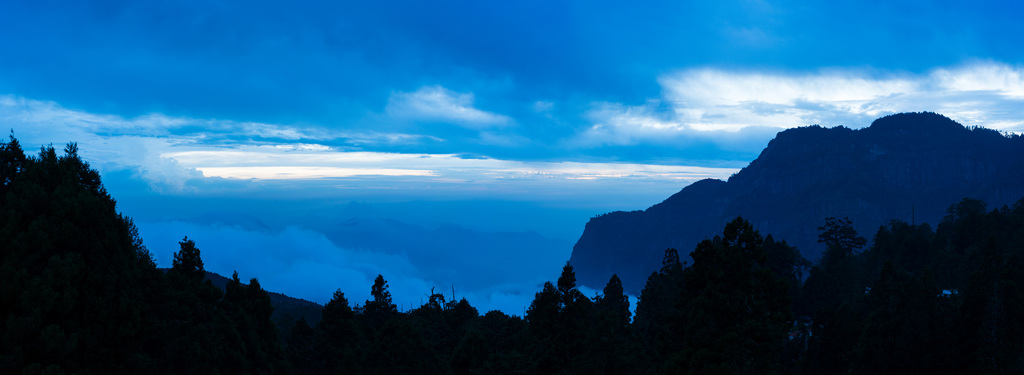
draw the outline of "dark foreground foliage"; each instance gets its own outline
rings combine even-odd
[[[600,294],[588,297],[577,288],[573,267],[567,263],[558,279],[541,286],[523,319],[493,310],[483,315],[466,300],[430,291],[427,303],[410,311],[398,312],[383,276],[370,286],[372,300],[350,302],[340,289],[322,309],[318,320],[297,319],[279,330],[270,296],[254,278],[244,285],[236,274],[221,287],[212,285],[205,271],[198,245],[184,238],[169,270],[158,270],[129,219],[115,212],[115,202],[102,187],[99,174],[80,158],[73,143],[59,156],[51,146],[28,158],[14,137],[0,146],[0,374],[202,373],[207,374],[293,373],[300,374],[655,374],[1020,373],[1024,366],[1024,202],[990,211],[983,202],[966,199],[951,207],[939,226],[894,221],[878,230],[869,246],[846,219],[827,218],[819,230],[825,253],[813,266],[784,241],[761,235],[742,217],[726,223],[722,234],[698,243],[690,254],[694,264],[682,264],[677,250],[667,249],[661,270],[650,275],[632,317],[621,281],[614,275]]]

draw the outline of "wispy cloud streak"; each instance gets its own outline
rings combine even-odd
[[[481,110],[473,107],[475,99],[473,93],[457,93],[440,86],[425,86],[414,92],[394,92],[389,99],[386,110],[388,114],[398,118],[416,120],[451,122],[469,128],[480,129],[511,124],[511,119],[506,116]]]

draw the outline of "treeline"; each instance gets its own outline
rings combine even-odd
[[[813,265],[785,242],[762,236],[742,217],[727,223],[721,235],[699,242],[686,264],[675,249],[666,250],[662,268],[649,277],[632,317],[620,280],[613,275],[599,296],[586,296],[578,289],[572,266],[567,264],[555,282],[544,283],[522,318],[492,311],[482,315],[466,299],[452,300],[432,290],[426,304],[406,312],[397,311],[383,276],[373,282],[370,301],[349,301],[340,289],[323,308],[318,322],[299,320],[280,327],[273,322],[271,299],[254,278],[244,285],[236,273],[222,290],[207,280],[198,246],[186,238],[180,242],[170,270],[158,270],[130,219],[118,214],[97,173],[78,156],[77,147],[70,143],[60,157],[52,147],[43,148],[37,156],[27,158],[16,139],[0,143],[0,369],[3,374],[175,373],[416,374],[578,374],[684,373],[689,374],[1020,373],[1024,365],[1024,202],[990,211],[982,202],[966,199],[953,206],[938,227],[894,221],[880,228],[870,243],[854,231],[849,220],[828,218],[819,229],[819,240],[828,250]]]
[[[947,215],[934,230],[930,225],[893,221],[879,228],[867,250],[867,240],[855,232],[849,219],[827,218],[819,230],[819,241],[827,247],[822,257],[812,267],[790,247],[767,238],[736,236],[750,229],[749,224],[738,218],[727,225],[722,236],[701,243],[692,254],[693,266],[680,265],[675,249],[667,250],[663,268],[650,277],[641,296],[633,324],[634,338],[644,344],[642,354],[652,365],[643,372],[704,374],[711,373],[843,374],[916,373],[943,374],[985,373],[1006,374],[1024,372],[1024,200],[990,211],[982,201],[965,199],[949,207]]]
[[[927,224],[917,225],[894,221],[878,230],[869,249],[858,253],[865,241],[850,230],[832,238],[824,234],[828,247],[822,258],[812,269],[804,285],[800,311],[810,317],[807,337],[802,338],[808,349],[800,354],[805,373],[921,373],[944,374],[982,373],[1004,374],[1024,372],[1024,199],[1014,205],[989,211],[981,200],[965,199],[948,208],[947,215],[934,230]]]
[[[79,157],[76,144],[69,144],[60,157],[52,147],[43,148],[37,157],[27,157],[14,137],[0,145],[0,239],[0,373],[5,374],[278,373],[287,372],[290,367],[271,320],[272,307],[267,293],[255,279],[243,286],[236,274],[222,290],[208,282],[198,250],[190,240],[181,241],[181,250],[175,254],[172,268],[165,273],[157,268],[131,220],[115,212],[115,202],[102,186],[99,174]]]

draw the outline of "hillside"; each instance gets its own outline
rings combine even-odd
[[[288,296],[281,293],[267,291],[274,310],[271,318],[282,334],[287,333],[297,320],[304,318],[311,325],[315,325],[320,319],[323,306],[314,302]],[[213,285],[224,291],[231,278],[215,273],[206,270],[206,279],[211,281]],[[161,271],[167,273],[168,268],[162,268]]]
[[[726,181],[703,180],[686,187],[662,202],[642,211],[608,213],[591,219],[574,248],[570,262],[575,268],[581,284],[596,288],[604,285],[612,274],[619,274],[628,292],[637,293],[652,272],[660,268],[665,248],[677,248],[685,257],[701,239],[712,237],[730,218],[741,215],[762,231],[797,247],[805,258],[817,261],[823,248],[816,243],[817,229],[827,217],[849,217],[859,233],[870,239],[880,226],[894,219],[920,223],[937,223],[950,205],[965,197],[979,199],[997,207],[1016,201],[1024,192],[1024,138],[982,128],[967,128],[946,117],[932,113],[904,113],[879,118],[865,129],[803,127],[781,131],[753,162]]]

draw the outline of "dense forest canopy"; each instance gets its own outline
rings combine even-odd
[[[601,293],[590,297],[579,290],[574,269],[568,263],[554,281],[541,285],[523,318],[492,311],[482,314],[467,301],[430,290],[426,304],[401,312],[391,300],[388,282],[379,275],[371,286],[371,300],[350,302],[339,289],[322,308],[315,323],[303,318],[283,322],[272,320],[274,304],[255,278],[244,284],[235,273],[221,288],[213,285],[203,266],[201,245],[183,237],[169,270],[158,269],[129,218],[117,213],[115,202],[72,142],[60,154],[49,146],[28,157],[13,136],[0,147],[0,374],[210,373],[395,374],[571,373],[806,374],[849,373],[1021,373],[1024,361],[1024,201],[990,210],[983,201],[964,199],[949,207],[944,218],[934,226],[894,220],[877,229],[869,243],[847,218],[822,218],[818,239],[827,249],[813,265],[784,240],[760,233],[741,216],[727,221],[720,234],[695,244],[684,263],[678,249],[665,250],[661,268],[649,276],[638,301],[630,301],[618,276],[612,275]]]

